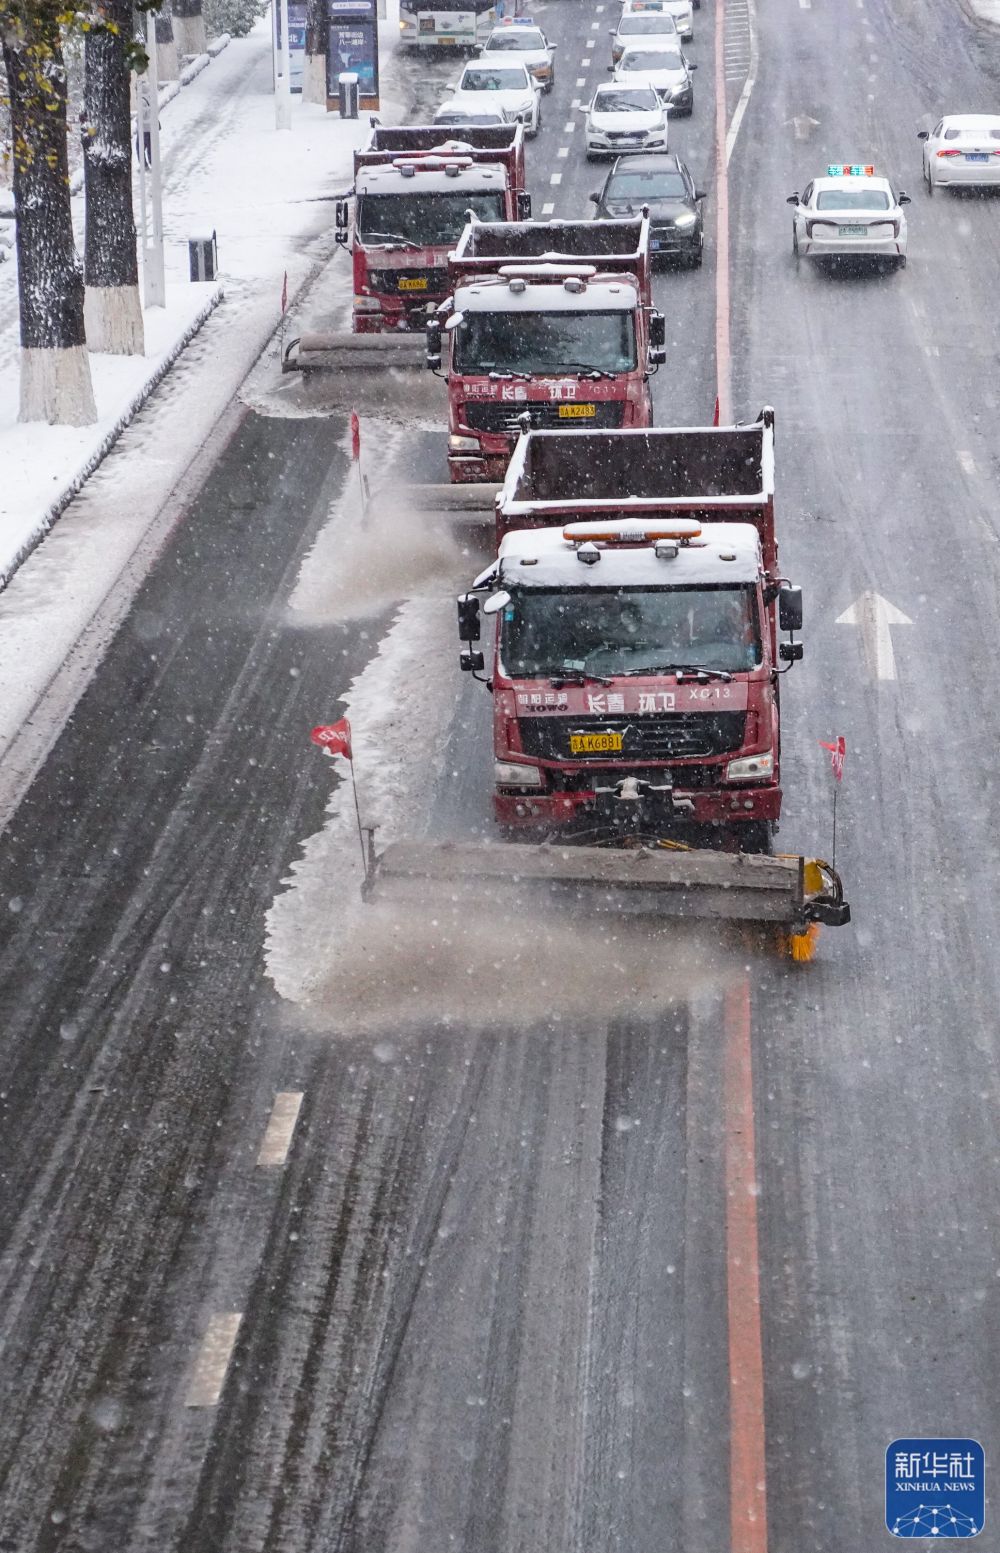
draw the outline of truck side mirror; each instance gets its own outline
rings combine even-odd
[[[458,596],[457,602],[459,637],[462,642],[470,644],[479,641],[481,636],[480,615],[480,600],[475,594],[468,593]]]
[[[666,331],[665,314],[656,310],[652,310],[650,316],[649,330],[650,336],[650,344],[653,349],[660,349],[666,346]]]
[[[442,324],[440,319],[436,317],[428,319],[425,327],[426,333],[426,351],[425,360],[428,370],[437,371],[442,365]]]
[[[803,656],[803,645],[801,642],[779,643],[779,657],[782,662],[793,662],[800,661]]]
[[[778,599],[779,629],[784,632],[794,633],[802,630],[803,616],[802,591],[800,587],[784,586],[779,589]]]
[[[526,221],[531,218],[532,200],[530,192],[524,191],[518,191],[517,196],[517,218],[521,221]]]
[[[348,200],[338,200],[335,205],[335,240],[338,245],[346,246],[348,242],[349,216]]]

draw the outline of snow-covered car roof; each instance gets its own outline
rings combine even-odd
[[[659,559],[652,543],[599,545],[600,561],[587,566],[577,558],[578,545],[564,538],[562,527],[515,530],[502,539],[498,561],[498,585],[521,588],[560,588],[659,587],[754,583],[760,574],[761,561],[757,530],[750,524],[721,522],[704,525],[699,539],[689,545],[681,544],[674,559]],[[622,500],[622,517],[627,517],[627,496]],[[647,515],[637,522],[656,523]],[[669,528],[669,518],[662,525]]]

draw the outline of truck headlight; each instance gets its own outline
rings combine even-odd
[[[726,781],[759,781],[771,778],[774,772],[774,757],[772,751],[766,751],[756,755],[738,758],[727,763],[726,770]]]
[[[381,310],[381,303],[377,297],[371,297],[355,295],[353,301],[354,312],[377,312]]]
[[[458,452],[472,451],[477,452],[481,449],[478,437],[452,434],[448,438],[449,451]]]
[[[543,774],[541,768],[510,761],[496,760],[495,765],[495,784],[499,787],[539,788],[543,786]]]

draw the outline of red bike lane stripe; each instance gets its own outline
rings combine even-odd
[[[730,1553],[767,1553],[767,1523],[763,1367],[751,1035],[751,1000],[749,982],[746,976],[727,992],[725,1000],[725,1064],[724,1091],[728,1348],[730,1395]]]
[[[718,423],[724,426],[732,422],[731,384],[728,166],[726,150],[727,116],[724,52],[725,34],[725,0],[716,0],[715,71],[716,115],[715,148],[716,171],[715,192],[717,245],[716,260],[716,327],[715,334],[718,412]]]

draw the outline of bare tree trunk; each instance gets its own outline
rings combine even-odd
[[[130,73],[126,50],[132,24],[132,0],[105,0],[105,18],[116,30],[88,31],[85,42],[85,88],[83,134],[86,204],[85,261],[85,316],[88,345],[92,351],[120,354],[142,354],[144,350],[143,322],[139,299],[136,231],[133,212],[130,122]]]
[[[303,80],[303,101],[326,105],[327,93],[328,12],[325,0],[308,0],[306,23],[306,41]]]
[[[177,80],[179,74],[178,61],[178,53],[173,28],[170,0],[163,0],[161,7],[155,14],[158,77],[160,82]]]
[[[22,9],[19,26],[3,28],[3,58],[7,77],[14,153],[13,187],[15,196],[21,355],[19,420],[84,426],[97,419],[85,340],[83,275],[74,244],[68,174],[66,82],[57,4],[36,4]]]
[[[178,54],[182,56],[196,56],[205,53],[207,40],[204,20],[202,12],[202,0],[172,0],[172,8],[174,31]]]

